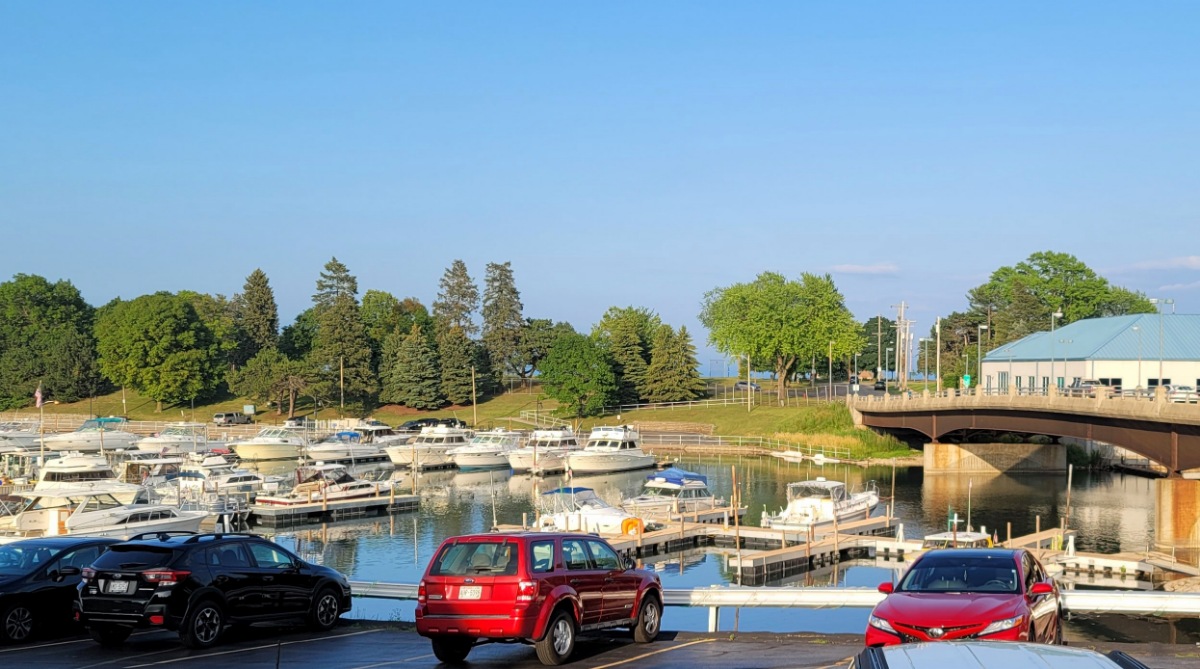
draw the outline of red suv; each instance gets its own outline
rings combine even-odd
[[[620,627],[632,628],[634,641],[647,644],[658,636],[663,608],[662,586],[656,573],[635,569],[628,558],[623,558],[605,541],[593,535],[526,532],[477,534],[450,538],[441,544],[419,585],[416,613],[417,632],[431,639],[434,654],[442,663],[461,664],[476,643],[499,641],[532,643],[542,664],[560,665],[571,656],[578,631]]]
[[[967,549],[929,550],[915,561],[898,584],[884,583],[879,588],[887,597],[876,606],[869,617],[865,640],[867,646],[882,646],[902,643],[970,639],[1037,641],[1060,644],[1062,637],[1060,592],[1036,558],[1024,549]]]

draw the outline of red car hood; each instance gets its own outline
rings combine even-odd
[[[1014,617],[1025,611],[1026,607],[1023,596],[1015,594],[969,593],[954,594],[948,593],[892,593],[875,607],[873,614],[889,621],[924,627],[935,626],[956,627]]]

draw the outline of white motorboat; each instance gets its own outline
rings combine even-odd
[[[761,527],[785,530],[806,531],[811,527],[854,519],[866,518],[879,502],[879,494],[872,481],[862,491],[848,492],[844,482],[827,480],[823,476],[812,480],[789,483],[787,487],[787,506],[778,514],[763,513]]]
[[[123,503],[131,503],[142,489],[141,485],[133,485],[121,482],[105,455],[71,452],[47,460],[41,469],[38,480],[33,489],[38,494],[51,495],[61,490],[71,490],[99,488],[109,491]]]
[[[137,442],[138,450],[165,456],[207,451],[216,448],[226,448],[225,442],[209,440],[208,424],[200,423],[177,422],[168,424],[159,434],[141,439]]]
[[[8,421],[0,423],[0,453],[38,449],[40,442],[39,424],[35,421]]]
[[[128,422],[125,418],[115,417],[103,417],[86,420],[76,431],[44,436],[45,449],[49,451],[65,452],[69,451],[90,452],[124,449],[131,449],[142,437],[126,430]]]
[[[643,452],[639,445],[640,434],[630,426],[618,426],[616,427],[597,427],[592,429],[584,450],[567,453],[566,458],[569,471],[573,474],[584,474],[623,471],[653,467],[656,463],[654,456]]]
[[[453,466],[454,462],[449,454],[451,450],[463,447],[469,443],[471,432],[466,430],[442,425],[421,428],[421,433],[407,442],[386,446],[385,451],[392,463],[398,467],[408,467],[416,469],[428,469]]]
[[[285,427],[264,427],[255,436],[247,440],[230,444],[230,448],[235,452],[239,459],[247,461],[255,461],[297,459],[301,456],[307,443],[302,430],[293,429]]]
[[[377,457],[383,454],[379,446],[373,443],[366,443],[363,434],[356,430],[348,430],[338,432],[306,447],[305,454],[310,460],[321,461]]]
[[[412,435],[397,433],[390,425],[374,420],[369,420],[361,423],[351,429],[362,434],[362,443],[373,444],[382,450],[388,445],[406,443]]]
[[[508,453],[519,447],[521,435],[516,432],[501,428],[475,433],[468,445],[450,450],[448,454],[459,469],[492,469],[509,467]]]
[[[565,470],[566,465],[565,456],[568,452],[580,450],[581,446],[574,432],[569,427],[534,430],[529,439],[525,445],[508,453],[508,463],[514,472],[531,472],[539,474],[553,473]]]
[[[126,539],[138,534],[149,532],[185,531],[196,532],[208,514],[203,511],[188,511],[162,504],[145,502],[146,497],[140,497],[131,504],[121,503],[108,488],[97,486],[72,489],[64,488],[45,494],[33,492],[21,494],[27,500],[20,511],[13,516],[0,519],[1,543],[31,537],[63,535],[108,536]]]
[[[646,529],[646,523],[640,518],[622,509],[612,506],[599,497],[593,489],[584,487],[561,487],[542,493],[536,527],[543,531],[563,531],[619,535],[638,534]]]
[[[322,465],[307,465],[299,467],[296,472],[297,482],[296,486],[286,493],[270,495],[259,495],[255,501],[257,505],[284,506],[376,496],[386,494],[394,483],[361,480],[353,477],[344,465],[332,464]]]
[[[672,467],[662,471],[650,474],[644,484],[642,494],[624,501],[621,508],[640,516],[650,515],[667,516],[713,510],[724,505],[724,500],[713,496],[707,485],[707,476]]]
[[[138,458],[126,460],[119,464],[120,473],[117,479],[123,483],[152,487],[175,479],[180,476],[184,459],[180,457],[163,457],[159,458]]]

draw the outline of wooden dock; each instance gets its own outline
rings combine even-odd
[[[355,518],[378,516],[398,512],[412,511],[418,508],[420,495],[382,495],[380,496],[345,500],[321,501],[292,505],[274,505],[256,504],[250,507],[250,520],[252,524],[273,528],[279,528]]]

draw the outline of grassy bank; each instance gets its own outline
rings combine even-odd
[[[905,457],[915,453],[899,441],[854,426],[848,410],[842,403],[788,407],[757,405],[749,413],[744,405],[630,411],[618,417],[614,415],[581,420],[578,424],[580,431],[602,424],[642,422],[685,422],[713,424],[716,436],[756,436],[816,447],[849,449],[855,459]],[[482,428],[505,427],[519,429],[528,425],[510,419],[518,417],[522,411],[552,412],[558,404],[534,393],[511,392],[483,401],[476,407],[450,407],[435,411],[419,411],[398,406],[384,406],[372,413],[372,417],[394,425],[419,417],[457,417]],[[245,400],[236,398],[214,403],[169,407],[158,413],[154,401],[127,390],[123,396],[118,392],[70,404],[48,404],[45,412],[98,415],[125,415],[134,420],[161,421],[209,421],[215,412],[242,411]],[[298,404],[296,413],[324,419],[339,418],[339,410],[324,408],[314,414],[311,403]],[[270,409],[263,412],[261,408],[256,420],[263,423],[280,423],[286,416]]]

